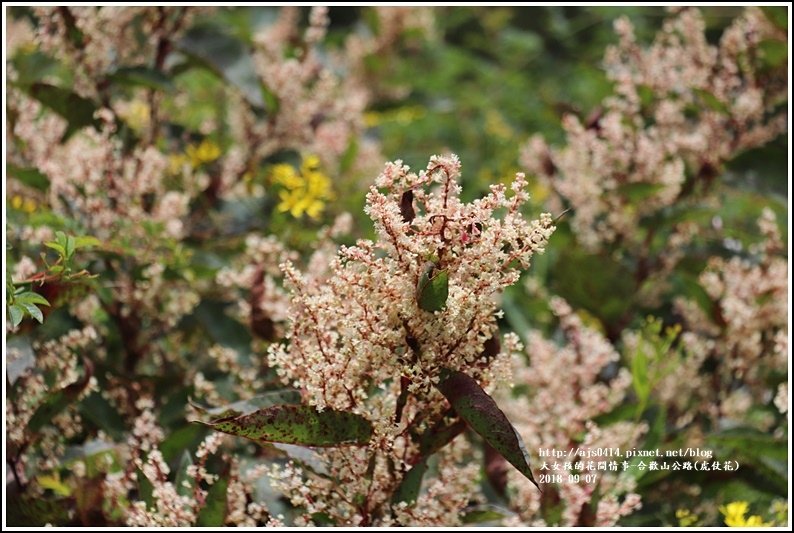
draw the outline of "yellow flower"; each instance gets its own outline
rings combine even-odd
[[[305,214],[312,218],[319,218],[327,200],[332,199],[332,195],[330,178],[320,170],[320,158],[314,155],[310,155],[303,158],[299,171],[289,164],[283,163],[274,165],[271,170],[271,178],[273,183],[283,187],[279,192],[280,201],[276,208],[281,212],[289,212],[292,216],[297,218]]]
[[[762,516],[757,515],[745,516],[749,510],[749,504],[745,501],[738,501],[729,503],[725,506],[720,506],[719,509],[724,516],[724,521],[727,526],[732,527],[765,527],[770,526],[773,524],[763,522]]]
[[[192,167],[196,168],[202,164],[214,161],[220,157],[221,153],[220,147],[214,142],[208,139],[204,139],[198,146],[190,145],[186,148],[186,154],[190,161]]]
[[[180,174],[182,171],[184,165],[188,162],[188,158],[183,154],[171,154],[168,159],[169,169],[169,174]]]
[[[20,195],[14,195],[11,200],[11,204],[14,209],[23,211],[29,214],[35,212],[37,205],[36,201],[30,198],[25,198]]]
[[[148,128],[150,124],[150,106],[144,101],[136,99],[127,103],[119,109],[119,114],[133,130],[140,132]]]
[[[676,512],[676,518],[678,519],[678,523],[679,527],[690,527],[694,525],[698,520],[698,516],[694,514],[688,509],[678,509]]]

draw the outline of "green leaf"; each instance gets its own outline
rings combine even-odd
[[[256,411],[250,414],[215,420],[204,424],[216,430],[233,435],[247,438],[259,444],[276,442],[312,446],[362,445],[367,443],[371,437],[372,429],[370,422],[361,416],[351,413],[332,410],[317,411],[314,407],[298,405],[279,405]]]
[[[78,95],[67,89],[44,83],[34,83],[27,89],[30,96],[39,101],[44,105],[67,120],[68,126],[62,140],[68,139],[74,132],[91,125],[98,127],[99,121],[93,117],[97,107],[93,101]]]
[[[218,527],[223,526],[226,518],[227,510],[227,500],[228,478],[222,476],[209,489],[204,507],[200,510],[197,519],[196,525],[200,527]]]
[[[65,257],[68,261],[73,256],[75,249],[75,238],[70,235],[66,236],[65,245]]]
[[[639,399],[638,409],[642,409],[646,403],[650,393],[650,386],[648,374],[648,364],[647,355],[641,347],[634,354],[631,360],[631,371],[633,388]]]
[[[50,306],[50,303],[41,295],[35,292],[27,291],[14,296],[15,302],[24,303],[39,304],[41,305]]]
[[[771,22],[777,27],[783,30],[788,30],[788,12],[785,6],[765,6],[760,8]]]
[[[80,413],[82,417],[90,422],[116,440],[122,440],[125,429],[124,421],[114,406],[98,392],[93,392],[80,401]]]
[[[65,257],[66,255],[66,251],[64,246],[56,242],[53,241],[43,242],[44,246],[45,246],[54,250],[61,256]]]
[[[358,139],[355,135],[351,135],[348,145],[341,158],[339,164],[339,174],[346,174],[352,167],[359,150]]]
[[[42,527],[49,523],[57,526],[69,524],[69,509],[68,500],[58,499],[48,499],[27,494],[20,494],[15,484],[11,483],[7,485],[8,492],[5,499],[6,505],[6,525],[11,526],[20,526],[24,528],[33,527]]]
[[[204,436],[206,431],[204,428],[195,424],[187,424],[175,429],[173,429],[163,442],[159,446],[164,459],[170,464],[175,461],[181,452],[186,449],[195,449]]]
[[[128,86],[140,86],[163,91],[170,91],[175,87],[171,79],[161,72],[155,69],[141,65],[137,66],[127,67],[120,68],[108,76],[109,81],[116,84]]]
[[[82,391],[87,385],[93,373],[93,364],[89,359],[83,358],[84,373],[82,377],[73,383],[49,395],[44,402],[37,409],[30,419],[27,426],[28,430],[35,433],[48,423],[69,405],[74,402]]]
[[[24,317],[25,313],[23,308],[16,304],[11,304],[13,305],[8,306],[8,310],[11,320],[12,326],[15,328],[21,323]]]
[[[640,202],[652,197],[665,186],[657,183],[651,183],[637,182],[635,183],[628,183],[618,186],[616,192],[621,196],[632,202]]]
[[[539,488],[530,468],[528,453],[520,436],[496,403],[480,386],[474,379],[460,371],[444,369],[437,387],[447,399],[458,414],[462,418],[483,438],[510,463]]]
[[[102,245],[102,242],[98,238],[91,236],[78,236],[74,238],[75,250],[85,248],[97,247]]]
[[[498,509],[493,506],[480,506],[465,512],[461,519],[462,523],[467,524],[480,524],[488,522],[497,522],[509,516],[509,513]]]
[[[422,479],[428,467],[426,458],[420,461],[416,464],[406,473],[393,495],[392,499],[392,503],[396,503],[405,502],[411,505],[415,503],[420,492]]]
[[[50,180],[48,176],[34,168],[28,168],[18,167],[10,163],[6,165],[8,176],[20,182],[25,185],[38,190],[46,192],[49,188]]]
[[[316,512],[309,516],[315,526],[321,526],[319,527],[328,526],[335,526],[336,524],[334,520],[327,513],[321,512]]]
[[[184,496],[192,494],[195,484],[195,480],[187,474],[187,470],[193,463],[190,453],[186,450],[183,450],[177,469],[174,483],[177,493]]]
[[[42,312],[35,304],[24,302],[19,302],[17,305],[21,306],[30,316],[40,323],[43,323],[44,319]]]
[[[710,109],[723,114],[728,114],[730,111],[730,107],[726,103],[719,99],[711,92],[701,89],[693,89],[693,93],[699,97],[700,101],[706,105]]]
[[[201,65],[238,88],[246,99],[253,105],[260,108],[266,106],[264,91],[262,85],[256,73],[251,55],[240,40],[211,25],[204,24],[192,27],[179,42],[177,46],[184,53],[195,60]],[[273,112],[272,108],[268,107],[268,111]]]
[[[781,67],[785,64],[788,57],[788,46],[786,41],[774,40],[768,39],[760,42],[759,45],[760,55],[765,66],[772,68],[776,68]]]
[[[445,309],[448,296],[449,285],[448,272],[446,269],[442,270],[438,270],[433,262],[428,262],[421,276],[417,285],[417,302],[420,308],[429,312],[433,312]]]

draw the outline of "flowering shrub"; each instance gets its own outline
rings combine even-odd
[[[606,8],[206,8],[172,7],[14,7],[7,12],[6,290],[6,518],[8,525],[111,526],[638,526],[786,526],[788,486],[788,279],[786,182],[788,20],[781,8],[674,8],[656,25],[657,8],[630,9],[618,18]]]

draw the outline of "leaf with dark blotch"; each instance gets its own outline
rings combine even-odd
[[[397,488],[392,497],[392,504],[404,502],[410,505],[415,503],[420,491],[422,479],[428,467],[426,458],[422,460],[413,466],[404,476],[400,484]]]
[[[420,308],[429,312],[433,312],[441,310],[445,308],[449,289],[449,278],[447,269],[441,270],[437,269],[434,263],[428,262],[421,276],[417,285],[417,302]]]
[[[474,379],[462,372],[444,369],[437,387],[447,399],[458,414],[462,418],[497,451],[535,485],[539,488],[530,468],[528,454],[521,438],[507,418],[494,401],[480,386]]]
[[[369,441],[372,433],[372,427],[369,421],[362,417],[353,413],[331,410],[317,411],[313,406],[293,405],[279,405],[256,411],[250,414],[220,419],[202,423],[216,430],[233,435],[244,437],[260,444],[276,442],[312,446],[364,445]]]
[[[413,206],[413,202],[414,196],[413,191],[409,189],[402,194],[400,202],[400,210],[402,217],[404,221],[410,224],[414,220],[415,216],[415,211]]]
[[[69,123],[62,140],[68,139],[74,132],[91,125],[98,127],[99,121],[93,117],[97,107],[93,101],[78,95],[67,89],[44,83],[34,83],[28,89],[29,95],[64,118]]]
[[[32,432],[36,432],[49,422],[69,405],[75,401],[79,395],[87,385],[93,373],[93,364],[88,358],[83,358],[84,373],[82,377],[75,382],[59,390],[47,398],[43,404],[39,406],[28,422],[27,429]]]

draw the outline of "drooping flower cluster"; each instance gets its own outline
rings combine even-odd
[[[177,40],[197,14],[214,9],[203,7],[161,7],[74,6],[62,7],[36,7],[33,11],[38,20],[36,35],[42,51],[53,55],[71,68],[75,75],[75,88],[82,96],[95,96],[104,89],[98,82],[118,68],[143,64],[150,58],[156,57],[160,68],[173,41]]]
[[[621,41],[607,51],[605,59],[607,75],[615,84],[615,91],[586,122],[570,114],[562,121],[567,137],[565,146],[551,150],[541,137],[533,137],[523,151],[522,162],[546,182],[556,195],[554,201],[574,208],[571,222],[580,243],[594,250],[625,237],[630,244],[638,238],[638,222],[681,199],[697,187],[707,186],[721,171],[723,164],[740,152],[764,144],[787,130],[785,63],[769,69],[764,44],[785,44],[786,36],[757,8],[749,8],[727,28],[717,46],[707,42],[703,18],[697,9],[683,9],[666,22],[651,47],[643,48],[635,40],[632,24],[624,17],[614,24]]]
[[[623,401],[631,385],[631,376],[625,368],[618,369],[616,374],[604,379],[620,360],[620,355],[602,334],[584,324],[571,307],[562,299],[554,296],[549,303],[559,320],[567,342],[561,348],[535,331],[528,332],[529,365],[523,355],[514,358],[513,383],[529,391],[512,398],[508,391],[501,394],[505,412],[525,441],[528,450],[610,449],[634,447],[647,429],[644,423],[622,422],[601,426],[594,422],[597,417],[610,412]],[[599,483],[564,483],[558,486],[546,485],[543,489],[558,495],[563,505],[560,525],[568,526],[583,525],[612,526],[622,517],[640,507],[639,496],[632,493],[632,481],[624,474],[599,473]],[[507,471],[507,492],[512,507],[519,515],[509,521],[511,525],[546,525],[541,510],[541,500],[544,496],[527,480],[512,470]],[[595,514],[590,523],[581,523],[583,506],[592,504]],[[542,473],[545,459],[537,458],[535,463]],[[573,457],[564,459],[572,464],[586,459]]]
[[[79,412],[74,405],[54,413],[48,427],[40,428],[41,420],[36,420],[58,394],[68,390],[76,398],[82,398],[97,388],[97,382],[87,367],[80,369],[80,354],[93,349],[97,342],[97,332],[91,325],[81,329],[71,330],[59,338],[32,346],[24,341],[9,346],[7,351],[9,396],[16,400],[6,402],[6,435],[10,453],[8,461],[14,477],[24,482],[33,474],[57,467],[65,451],[63,437],[71,438],[82,432],[82,420]]]
[[[716,362],[721,385],[714,392],[718,397],[709,397],[704,405],[713,417],[741,418],[754,402],[766,403],[779,392],[777,380],[786,372],[788,345],[788,260],[782,255],[783,246],[774,213],[766,208],[757,223],[765,240],[753,250],[755,254],[751,258],[733,257],[729,259],[713,257],[700,277],[700,282],[713,303],[710,309],[705,310],[694,301],[679,299],[676,304],[689,329],[698,336]],[[743,396],[745,400],[736,405],[736,399]],[[736,383],[741,383],[742,387],[737,390]]]
[[[325,64],[317,45],[324,39],[329,21],[327,8],[318,6],[311,9],[308,28],[300,29],[300,11],[294,7],[283,7],[276,22],[262,29],[253,36],[253,60],[256,73],[272,96],[265,104],[269,112],[268,120],[259,120],[251,112],[244,112],[241,116],[244,131],[239,133],[257,157],[265,157],[278,151],[290,149],[318,155],[325,164],[336,165],[350,143],[362,130],[362,114],[367,102],[366,89],[350,78],[340,76],[329,66]]]

